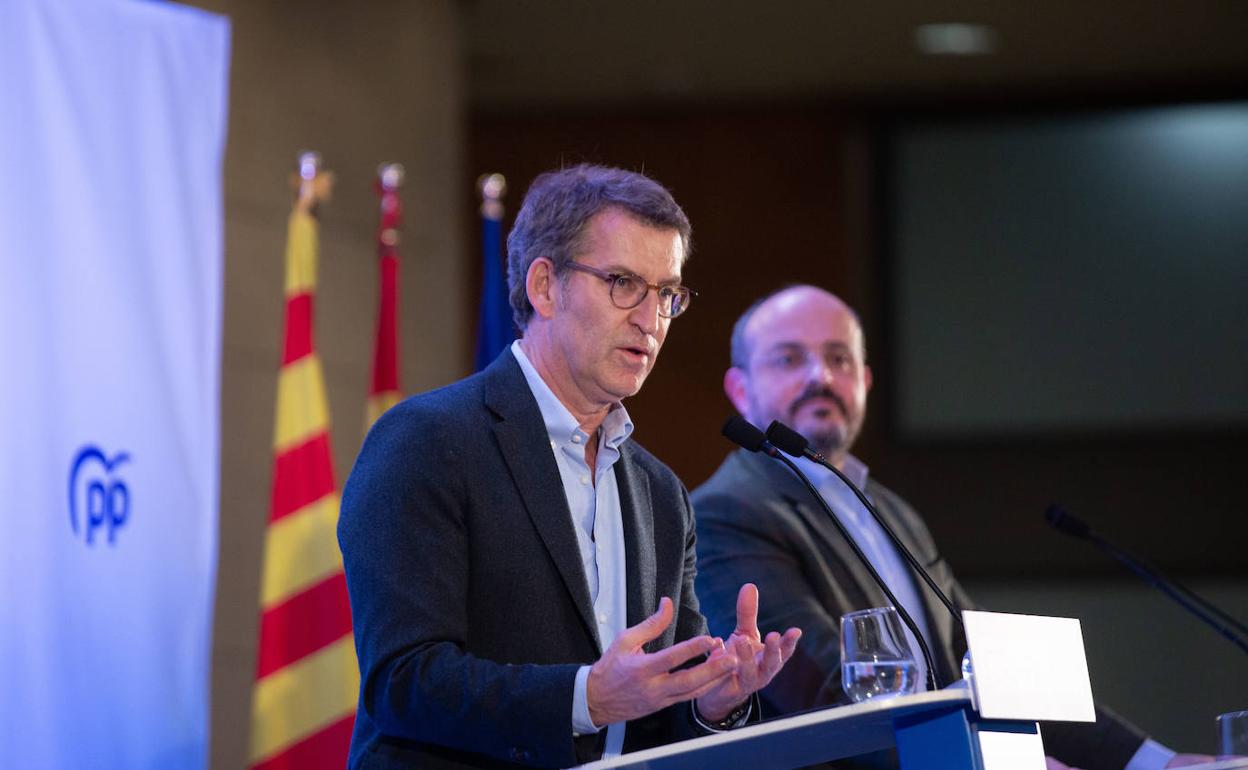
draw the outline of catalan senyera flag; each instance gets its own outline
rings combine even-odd
[[[379,263],[379,288],[378,317],[370,386],[366,407],[365,432],[386,411],[402,398],[399,380],[397,315],[398,311],[398,229],[401,224],[401,205],[397,190],[402,183],[403,169],[399,164],[383,164],[379,171],[376,189],[380,198],[380,216],[377,239]]]
[[[260,603],[261,611],[256,681],[253,694],[249,767],[258,770],[341,770],[346,763],[359,684],[347,590],[336,534],[339,503],[329,437],[329,414],[322,370],[313,339],[313,309],[316,286],[317,224],[312,215],[321,183],[327,195],[329,179],[315,159],[301,158],[301,193],[289,220],[285,288],[285,332],[277,398],[271,511],[266,534]]]

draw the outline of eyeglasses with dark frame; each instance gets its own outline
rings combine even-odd
[[[687,310],[692,297],[698,293],[682,285],[660,285],[650,284],[636,274],[624,272],[610,272],[591,267],[575,261],[565,262],[565,267],[595,276],[609,283],[609,294],[614,305],[620,309],[631,309],[637,307],[645,298],[650,290],[654,290],[659,298],[658,313],[665,318],[676,318]]]

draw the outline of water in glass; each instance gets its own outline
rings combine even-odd
[[[882,607],[848,613],[842,616],[840,645],[843,689],[847,696],[855,702],[917,692],[920,688],[917,661],[909,647],[899,615],[893,607]]]

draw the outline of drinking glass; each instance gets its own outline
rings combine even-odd
[[[1238,711],[1225,713],[1217,717],[1219,756],[1235,757],[1248,756],[1248,711]]]
[[[853,702],[857,702],[917,692],[919,685],[916,659],[908,644],[901,619],[894,607],[881,607],[852,612],[842,615],[840,645],[843,690]]]

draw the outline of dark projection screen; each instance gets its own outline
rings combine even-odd
[[[1224,103],[1039,117],[920,122],[900,126],[892,136],[888,184],[891,237],[890,336],[897,383],[895,424],[903,437],[917,439],[996,437],[1173,429],[1220,430],[1248,427],[1248,103]]]

